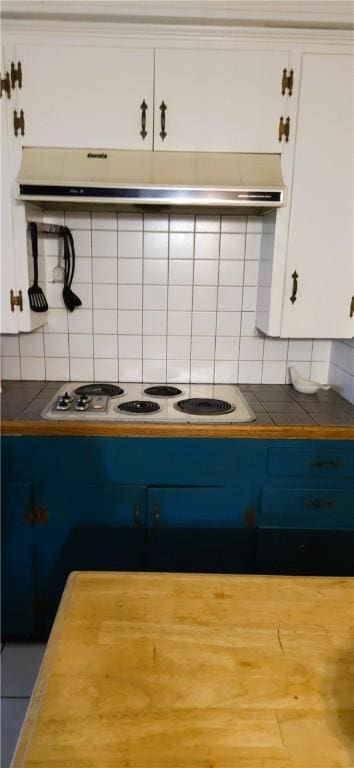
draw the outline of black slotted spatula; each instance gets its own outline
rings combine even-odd
[[[37,226],[35,222],[30,222],[29,227],[31,236],[34,277],[33,285],[28,290],[30,309],[35,312],[44,312],[48,310],[48,304],[44,293],[38,284],[38,237]]]

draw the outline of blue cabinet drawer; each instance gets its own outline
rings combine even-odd
[[[270,447],[268,451],[268,464],[267,466],[268,474],[272,476],[302,476],[310,478],[324,478],[354,477],[354,446],[353,450],[346,448],[317,448]]]
[[[320,489],[306,488],[300,489],[286,488],[274,489],[263,489],[261,504],[261,509],[258,522],[261,527],[292,528],[339,529],[354,529],[354,489],[339,490],[335,489]]]

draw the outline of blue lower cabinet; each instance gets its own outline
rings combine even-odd
[[[148,525],[147,564],[148,570],[194,572],[246,572],[250,570],[254,561],[255,541],[255,511],[251,504],[252,495],[249,489],[236,488],[201,487],[189,488],[170,487],[166,488],[149,488],[148,493]]]
[[[21,636],[25,638],[31,636],[35,633],[36,599],[33,560],[32,489],[29,484],[4,483],[2,487],[1,546],[1,616],[2,632],[8,636]]]
[[[312,530],[260,528],[257,533],[257,551],[255,567],[255,571],[259,573],[307,575],[339,575],[354,576],[354,530]]]
[[[296,528],[343,530],[354,530],[354,488],[343,489],[293,488],[269,488],[263,489],[261,499],[260,512],[258,521],[261,527]]]

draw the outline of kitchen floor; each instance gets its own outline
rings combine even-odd
[[[45,644],[22,644],[10,643],[2,646],[1,651],[1,755],[0,762],[1,768],[9,768],[23,722],[45,649]]]

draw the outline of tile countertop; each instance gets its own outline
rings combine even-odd
[[[41,419],[40,414],[56,391],[64,382],[24,381],[2,381],[1,409],[2,429],[3,434],[24,434],[41,435],[68,434],[120,436],[156,436],[255,437],[333,439],[354,439],[354,406],[344,399],[333,390],[326,391],[321,390],[314,395],[304,395],[295,391],[291,385],[241,384],[237,385],[243,393],[256,416],[256,420],[245,424],[150,424],[106,422],[80,422],[48,421]]]

